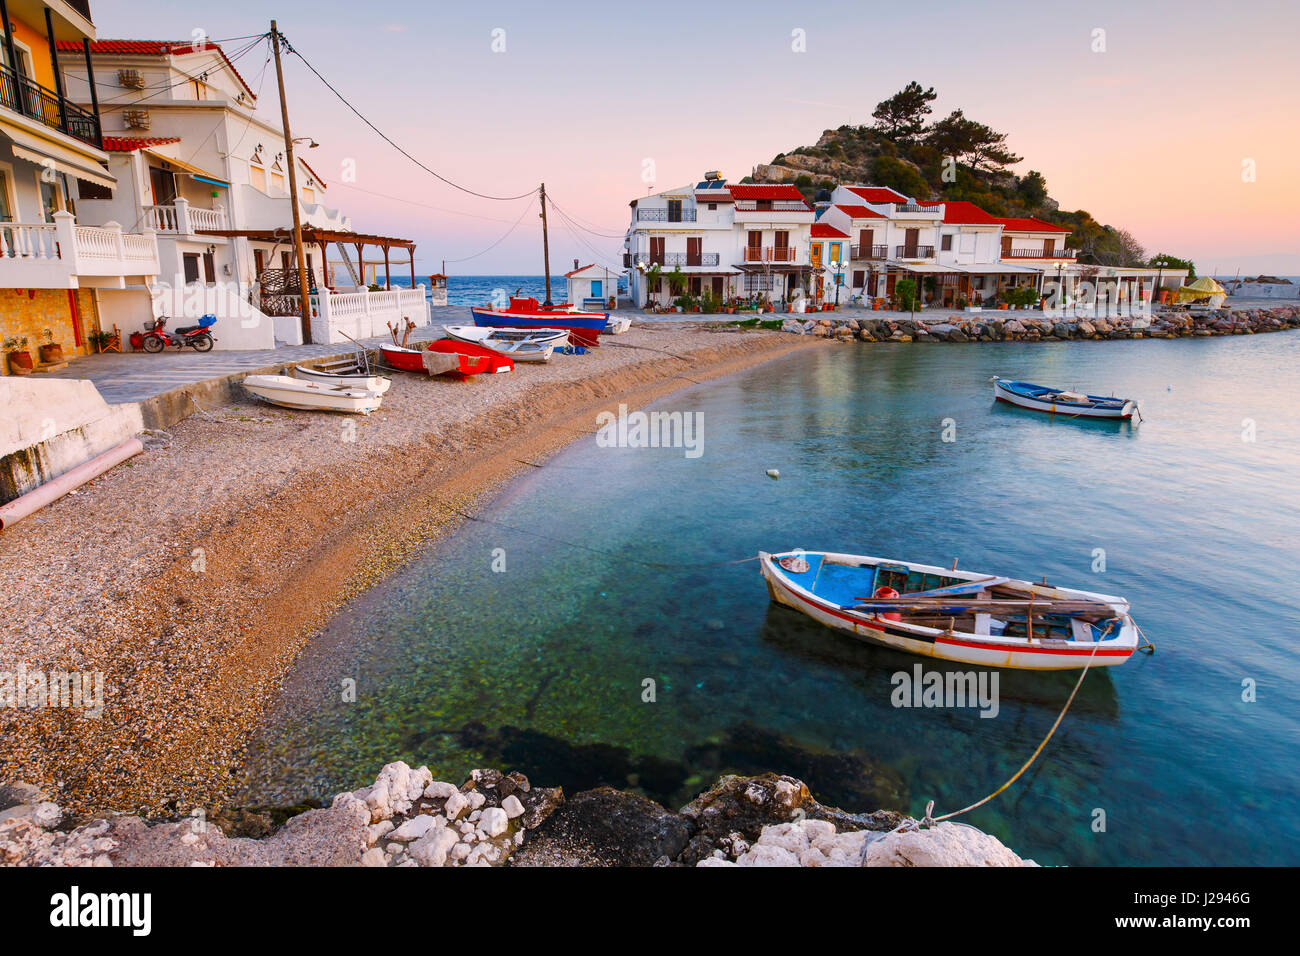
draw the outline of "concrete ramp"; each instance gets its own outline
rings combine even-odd
[[[0,504],[9,501],[140,433],[144,428],[141,406],[137,404],[107,405],[91,381],[74,379],[22,378],[7,376],[0,379],[0,497]]]

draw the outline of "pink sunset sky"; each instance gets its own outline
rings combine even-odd
[[[870,122],[875,104],[912,80],[936,88],[935,119],[954,109],[1009,134],[1008,146],[1027,159],[1015,171],[1040,170],[1063,209],[1086,209],[1101,222],[1131,230],[1148,251],[1191,257],[1201,272],[1300,274],[1300,62],[1294,51],[1300,16],[1295,3],[1243,0],[1237,4],[1100,2],[1084,5],[926,2],[891,9],[860,3],[598,3],[592,2],[439,4],[394,0],[374,7],[329,1],[272,5],[249,0],[163,5],[143,0],[96,0],[92,10],[100,37],[189,41],[198,29],[215,40],[263,32],[272,14],[291,43],[371,121],[431,169],[478,192],[511,197],[545,183],[556,204],[591,231],[575,233],[562,221],[551,220],[551,271],[564,272],[575,258],[616,266],[631,200],[648,192],[642,170],[652,162],[656,190],[682,185],[715,168],[734,181],[777,153],[813,143],[825,128]],[[542,272],[537,201],[477,199],[442,183],[381,141],[292,56],[285,72],[294,133],[321,143],[305,157],[329,184],[326,202],[351,214],[354,229],[416,239],[418,271],[485,274]],[[274,76],[259,48],[237,63],[255,90],[262,80],[261,116],[279,122]],[[356,182],[342,181],[347,164],[355,163]],[[1245,162],[1253,161],[1254,182],[1242,176]]]

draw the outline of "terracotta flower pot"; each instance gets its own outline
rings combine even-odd
[[[43,364],[49,364],[63,362],[63,352],[61,344],[57,343],[39,345],[38,349],[40,360]]]
[[[8,353],[7,359],[10,370],[13,374],[20,375],[30,374],[33,369],[33,361],[30,353],[26,351],[15,351]]]

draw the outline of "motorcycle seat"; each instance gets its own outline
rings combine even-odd
[[[203,326],[197,325],[193,325],[189,326],[181,327],[175,330],[177,334],[185,335],[199,330]]]

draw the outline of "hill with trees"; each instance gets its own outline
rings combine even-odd
[[[745,182],[787,182],[795,184],[811,202],[818,191],[842,183],[861,183],[890,187],[916,199],[969,201],[1000,217],[1038,217],[1073,230],[1066,246],[1079,249],[1079,262],[1102,265],[1129,266],[1183,261],[1166,254],[1151,256],[1128,230],[1098,222],[1085,210],[1065,211],[1049,195],[1046,178],[1036,169],[1017,176],[1010,168],[1024,159],[1009,148],[1007,135],[966,116],[961,109],[931,122],[936,91],[914,82],[876,106],[873,126],[844,126],[824,132],[815,144],[777,155],[770,163],[757,166]]]

